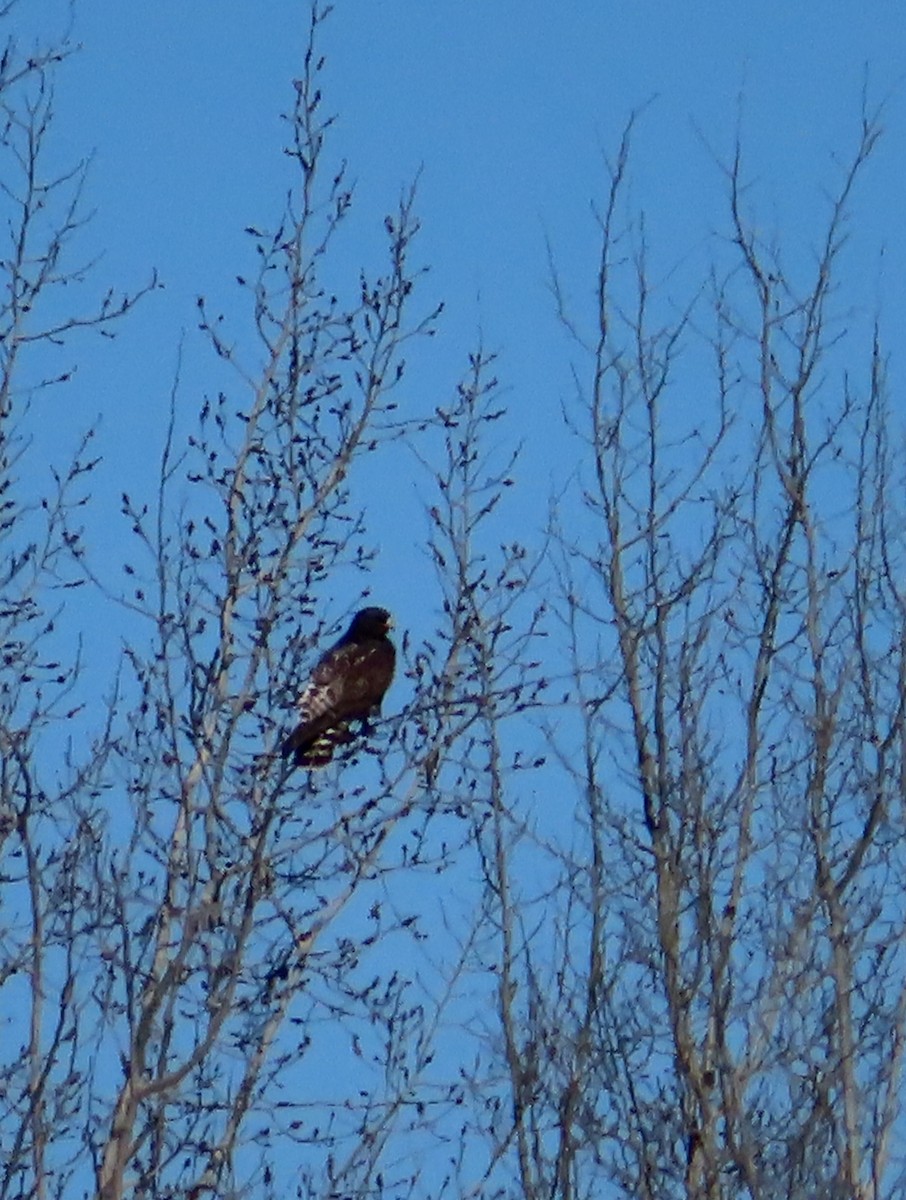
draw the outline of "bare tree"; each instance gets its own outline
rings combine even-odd
[[[870,114],[826,212],[810,274],[753,231],[741,148],[725,168],[729,235],[694,301],[676,308],[652,286],[644,224],[625,214],[631,121],[599,212],[596,309],[588,323],[553,279],[558,312],[575,343],[577,397],[566,413],[582,453],[544,535],[506,536],[508,505],[519,470],[491,357],[479,347],[458,387],[416,412],[403,403],[409,349],[434,330],[440,306],[421,300],[414,189],[383,222],[384,266],[349,278],[342,253],[355,197],[344,166],[332,157],[319,39],[329,8],[317,2],[286,128],[291,187],[275,226],[248,228],[255,268],[240,277],[246,324],[200,298],[197,318],[215,382],[201,398],[174,378],[154,495],[123,493],[124,583],[111,587],[81,527],[97,462],[91,432],[41,494],[25,486],[31,418],[68,381],[72,338],[125,317],[143,290],[64,310],[56,292],[91,282],[76,258],[86,167],[49,171],[53,75],[72,50],[67,38],[24,57],[10,40],[0,63],[7,246],[2,319],[0,781],[0,989],[10,1034],[0,1051],[0,1188],[5,1197],[323,1196],[721,1197],[892,1197],[904,1186],[896,1151],[906,1008],[901,910],[906,670],[900,471],[879,331],[854,370],[845,325],[845,241],[854,188],[879,138]],[[294,771],[278,754],[295,696],[320,646],[337,625],[369,590],[376,549],[369,500],[376,472],[405,443],[428,470],[426,557],[435,565],[436,621],[424,641],[402,637],[397,710],[322,773]],[[80,588],[128,619],[123,669],[101,702],[90,703],[78,639]]]
[[[371,560],[364,508],[353,496],[349,475],[389,442],[417,428],[395,412],[407,341],[430,331],[438,309],[408,318],[419,271],[409,265],[416,228],[411,191],[386,221],[386,272],[345,282],[330,257],[353,200],[344,167],[327,172],[324,143],[333,119],[321,113],[319,33],[328,9],[314,5],[308,49],[287,120],[289,158],[296,175],[282,218],[272,231],[249,229],[258,267],[245,289],[253,337],[228,335],[219,316],[199,300],[200,328],[223,368],[224,390],[200,401],[196,428],[184,433],[180,381],[176,380],[154,501],[123,494],[122,509],[135,543],[120,596],[99,576],[79,528],[92,433],[34,513],[15,497],[27,444],[28,401],[69,374],[27,379],[26,350],[43,367],[78,328],[100,329],[129,310],[137,297],[106,295],[97,310],[40,321],[55,289],[83,282],[90,266],[67,266],[65,255],[80,231],[84,164],[45,182],[52,112],[51,70],[71,53],[67,40],[24,61],[9,42],[2,75],[9,160],[4,178],[13,229],[2,345],[5,518],[3,749],[4,929],[0,980],[8,1012],[30,1011],[22,1046],[4,1052],[3,1195],[63,1195],[96,1187],[99,1196],[235,1193],[252,1185],[268,1196],[292,1184],[326,1196],[373,1191],[389,1133],[423,1119],[411,1099],[430,1057],[431,1020],[406,973],[392,969],[392,947],[422,936],[386,880],[395,871],[435,870],[443,849],[426,841],[431,806],[419,806],[424,768],[405,728],[382,732],[398,749],[366,763],[348,792],[336,772],[317,784],[283,764],[275,748],[314,643],[327,632],[324,584],[341,570],[363,572]],[[52,791],[40,763],[59,723],[77,716],[82,660],[56,662],[49,653],[58,624],[73,642],[66,592],[86,584],[132,615],[124,669],[86,752],[71,759],[65,784]],[[350,1064],[341,1083],[327,1067],[340,1056]],[[376,944],[383,952],[378,974],[366,959]],[[277,1143],[294,1148],[292,1164],[274,1153]]]
[[[422,1009],[409,996],[410,980],[387,966],[391,941],[412,939],[418,932],[407,914],[384,915],[385,879],[420,840],[426,816],[414,810],[418,775],[408,754],[389,755],[347,791],[334,772],[323,784],[282,764],[276,749],[314,640],[324,635],[324,582],[370,561],[366,514],[353,497],[349,474],[386,443],[411,429],[395,412],[407,341],[430,330],[436,311],[408,317],[419,272],[409,264],[416,224],[409,193],[386,223],[388,259],[380,278],[361,277],[345,296],[331,272],[331,256],[353,199],[344,169],[327,170],[317,34],[325,12],[315,6],[308,49],[287,127],[297,180],[277,228],[250,231],[260,263],[247,285],[255,341],[247,349],[200,300],[200,326],[233,378],[218,395],[204,398],[186,451],[179,449],[176,406],[162,460],[158,501],[147,508],[125,495],[122,507],[137,536],[137,557],[127,565],[134,604],[154,631],[150,643],[128,647],[137,699],[118,755],[133,810],[127,831],[100,869],[113,881],[103,952],[111,966],[111,990],[101,1012],[105,1037],[123,1046],[111,1117],[104,1108],[110,1080],[94,1076],[97,1118],[91,1139],[100,1195],[281,1193],[287,1184],[275,1149],[282,1143],[296,1147],[294,1181],[311,1195],[365,1194],[374,1189],[385,1140],[402,1119],[425,1058]],[[324,1071],[337,1056],[349,1057],[349,1081]],[[381,964],[369,962],[369,946],[383,944]],[[357,1077],[358,1103],[350,1108],[348,1090]]]
[[[0,980],[5,1026],[0,1062],[1,1196],[61,1193],[73,1178],[73,1153],[84,1086],[84,1065],[76,1051],[87,1034],[77,985],[85,954],[84,932],[95,902],[83,870],[92,860],[99,827],[95,801],[110,747],[110,726],[102,720],[83,749],[67,748],[67,730],[76,723],[85,697],[80,696],[79,614],[70,601],[82,582],[72,559],[80,550],[78,515],[87,498],[87,483],[99,460],[92,450],[93,429],[87,427],[69,463],[47,469],[33,445],[36,423],[49,420],[59,393],[71,379],[76,335],[108,332],[156,282],[127,295],[108,290],[97,302],[90,299],[90,263],[79,261],[78,238],[87,218],[83,200],[87,161],[55,169],[53,80],[74,49],[66,33],[24,51],[13,35],[17,3],[0,8],[0,109],[3,133],[0,149],[3,284],[0,305],[0,654],[0,846],[4,916],[0,941]],[[45,750],[55,746],[52,763]]]
[[[596,317],[588,337],[555,272],[553,296],[580,353],[571,421],[584,447],[583,466],[555,516],[561,624],[574,681],[570,699],[547,722],[547,739],[573,789],[576,821],[561,838],[543,834],[518,817],[520,789],[507,782],[505,850],[482,858],[499,943],[498,1044],[475,1095],[496,1112],[480,1194],[561,1197],[879,1197],[898,1195],[904,1180],[894,1149],[903,1106],[901,1078],[906,986],[902,965],[904,686],[901,490],[879,333],[858,370],[848,365],[842,259],[853,190],[877,143],[879,122],[868,113],[823,222],[809,279],[758,238],[747,214],[741,148],[726,169],[732,263],[713,271],[707,299],[674,312],[652,288],[643,225],[626,222],[622,198],[630,159],[630,121],[601,207]],[[526,836],[534,842],[537,887],[516,893],[511,883]],[[710,385],[703,381],[701,344],[711,350]]]

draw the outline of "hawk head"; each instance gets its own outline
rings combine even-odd
[[[350,642],[383,637],[393,628],[392,616],[385,608],[372,606],[362,609],[354,617],[345,636]]]

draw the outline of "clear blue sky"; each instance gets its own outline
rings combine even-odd
[[[653,278],[678,306],[701,284],[713,254],[726,254],[727,212],[717,156],[730,154],[739,120],[751,187],[747,199],[766,238],[776,231],[805,268],[827,212],[825,198],[856,143],[863,83],[873,103],[886,98],[886,135],[854,198],[856,214],[844,279],[853,322],[866,330],[880,307],[895,396],[902,393],[901,331],[906,325],[906,237],[902,213],[906,157],[906,9],[890,0],[872,3],[870,20],[848,2],[739,4],[512,0],[339,0],[321,38],[328,61],[326,107],[338,115],[331,153],[348,160],[359,197],[346,249],[350,281],[383,250],[383,219],[419,170],[420,259],[431,268],[422,297],[447,305],[438,337],[415,352],[403,400],[421,412],[446,402],[478,337],[500,354],[498,372],[512,416],[499,426],[501,443],[523,440],[523,457],[500,534],[531,539],[545,519],[550,491],[574,465],[577,445],[561,429],[561,401],[571,398],[570,347],[554,316],[544,244],[549,238],[575,310],[591,315],[597,245],[591,203],[603,194],[605,155],[613,155],[629,112],[644,104],[630,172],[630,204],[645,212]],[[190,415],[221,381],[196,323],[195,297],[203,294],[241,336],[249,315],[235,276],[254,272],[254,247],[243,228],[274,224],[289,179],[282,144],[309,18],[307,0],[256,0],[256,4],[174,0],[125,5],[116,0],[78,0],[74,35],[83,47],[58,78],[58,163],[94,153],[86,202],[98,212],[84,239],[85,257],[98,253],[97,287],[135,288],[156,268],[166,287],[142,303],[112,342],[93,338],[75,347],[76,379],[40,409],[37,461],[62,461],[82,429],[101,414],[99,446],[107,461],[92,487],[99,503],[87,515],[89,552],[115,588],[134,549],[118,503],[123,490],[151,500],[180,336],[185,334],[181,404]],[[435,596],[424,552],[423,475],[403,456],[382,473],[373,524],[380,549],[373,592],[417,638],[429,633]],[[120,634],[90,606],[83,617],[86,652],[104,688],[120,657]],[[31,21],[63,19],[63,0],[17,9],[27,39]],[[358,600],[346,579],[329,598],[339,616]]]
[[[853,303],[863,315],[882,304],[891,341],[904,326],[906,257],[901,209],[906,158],[906,17],[900,3],[878,2],[865,11],[847,1],[757,4],[511,0],[339,0],[325,33],[329,107],[339,115],[333,152],[347,159],[358,184],[356,239],[348,243],[350,275],[381,246],[381,220],[420,167],[421,256],[432,269],[424,296],[447,303],[441,334],[420,357],[410,378],[413,402],[431,408],[446,398],[478,334],[501,355],[499,371],[525,449],[519,520],[527,526],[541,521],[556,460],[575,453],[559,432],[559,401],[570,394],[569,349],[553,317],[543,240],[550,237],[572,299],[579,307],[590,302],[596,244],[589,202],[602,192],[602,155],[613,152],[629,110],[652,100],[640,127],[631,175],[632,200],[646,215],[654,271],[682,303],[727,226],[720,177],[711,152],[729,153],[740,109],[754,205],[765,226],[809,245],[825,186],[835,183],[833,157],[853,147],[864,78],[874,101],[888,95],[887,137],[858,195],[857,243],[864,268],[848,277]],[[279,113],[289,107],[307,21],[305,0],[258,0],[253,4],[166,0],[144,5],[92,0],[76,5],[76,35],[84,50],[61,76],[58,95],[60,153],[96,153],[87,198],[99,211],[85,246],[102,254],[97,285],[136,286],[156,267],[166,286],[136,313],[113,345],[96,342],[78,351],[79,375],[47,427],[50,458],[61,435],[70,440],[99,412],[108,469],[98,486],[112,507],[122,488],[150,481],[180,334],[187,331],[183,396],[193,409],[209,381],[210,358],[194,330],[197,294],[239,323],[244,315],[234,277],[251,269],[253,246],[242,229],[274,220],[287,178]],[[411,559],[411,539],[390,539],[385,545],[376,587],[406,623],[422,563]],[[121,522],[105,520],[95,539],[99,553],[119,565]],[[402,521],[417,520],[415,472],[387,508]],[[40,15],[31,4],[20,9],[22,24]]]
[[[752,207],[764,229],[802,247],[795,263],[803,266],[822,226],[826,194],[856,143],[863,82],[873,103],[887,97],[886,136],[855,197],[856,220],[844,278],[855,323],[867,327],[880,308],[895,399],[903,394],[902,330],[906,327],[906,11],[901,0],[747,0],[622,0],[338,0],[321,43],[328,60],[326,107],[338,114],[332,153],[347,159],[359,190],[354,240],[347,243],[351,276],[382,247],[382,220],[419,169],[420,259],[432,269],[423,295],[446,304],[440,335],[416,354],[408,395],[420,412],[446,401],[480,332],[487,347],[500,352],[498,371],[512,414],[500,437],[525,440],[523,463],[502,536],[524,535],[544,518],[551,481],[569,469],[576,449],[560,428],[560,403],[571,395],[570,349],[556,322],[548,286],[545,238],[552,244],[570,295],[579,308],[592,304],[597,237],[590,206],[604,186],[603,157],[614,152],[630,110],[650,101],[637,135],[630,198],[646,215],[654,277],[683,304],[729,226],[716,154],[729,155],[740,116]],[[211,356],[196,328],[195,298],[201,294],[239,330],[247,313],[235,277],[254,270],[253,244],[242,229],[274,223],[287,180],[280,113],[291,106],[308,17],[306,0],[76,0],[75,37],[84,47],[58,80],[59,161],[95,152],[87,198],[98,214],[85,239],[86,256],[98,252],[97,287],[135,288],[156,268],[165,285],[125,322],[116,341],[91,340],[73,352],[80,369],[74,383],[42,409],[37,438],[58,462],[81,430],[101,413],[100,448],[107,460],[95,489],[103,504],[89,525],[89,550],[105,559],[112,580],[132,546],[117,500],[124,488],[150,499],[180,337],[186,335],[182,397],[193,412],[210,381]],[[400,625],[428,634],[419,580],[429,568],[413,545],[424,535],[416,497],[419,475],[413,465],[381,492],[380,525],[394,516],[415,526],[384,533],[374,596],[394,610]],[[119,660],[119,632],[105,620],[86,619],[87,648],[98,670]],[[20,12],[23,29],[66,5],[25,0]],[[356,597],[336,595],[338,614]]]
[[[646,212],[656,267],[663,273],[705,260],[709,237],[726,230],[719,176],[708,149],[729,151],[742,96],[742,126],[756,203],[765,223],[807,238],[825,185],[833,182],[832,156],[852,147],[864,74],[874,100],[889,95],[886,141],[860,195],[860,233],[869,254],[861,303],[885,302],[891,329],[902,328],[905,258],[900,208],[906,147],[906,14],[890,0],[861,11],[849,2],[740,4],[507,0],[339,0],[323,41],[329,62],[327,103],[340,117],[335,145],[359,182],[360,246],[350,257],[374,255],[381,219],[420,166],[423,259],[432,267],[431,289],[448,304],[429,379],[447,389],[480,325],[488,345],[502,352],[501,375],[526,433],[548,433],[561,396],[569,391],[566,348],[550,313],[544,245],[549,235],[576,301],[588,299],[595,241],[588,202],[601,191],[603,153],[612,151],[630,109],[653,99],[638,134],[632,198]],[[88,197],[99,213],[88,242],[104,254],[98,283],[136,284],[155,266],[167,284],[102,355],[82,355],[81,378],[65,405],[82,417],[100,410],[121,455],[147,455],[147,436],[156,436],[180,330],[193,328],[195,295],[203,294],[227,313],[238,298],[233,278],[251,265],[252,247],[242,230],[277,213],[284,179],[279,114],[290,102],[307,16],[304,0],[256,0],[255,5],[175,0],[125,5],[115,0],[76,4],[76,36],[85,49],[59,81],[59,131],[72,155],[96,152]],[[25,38],[31,21],[64,8],[59,2],[19,9]],[[880,243],[886,246],[882,273],[876,264]]]
[[[847,1],[759,4],[510,0],[339,0],[322,42],[329,61],[327,105],[340,116],[334,146],[358,181],[357,244],[349,243],[350,270],[377,253],[382,218],[420,167],[421,256],[432,269],[424,296],[447,302],[442,332],[411,377],[420,402],[443,402],[480,330],[487,345],[501,353],[499,372],[526,448],[526,474],[541,485],[521,501],[542,513],[553,459],[563,451],[555,433],[561,399],[570,394],[569,349],[553,317],[547,282],[544,236],[550,237],[574,302],[590,303],[596,236],[589,203],[602,192],[602,155],[612,153],[629,111],[652,100],[639,129],[631,175],[632,201],[645,211],[655,277],[670,280],[681,303],[727,225],[720,176],[711,152],[729,153],[740,109],[754,205],[768,232],[774,227],[808,245],[838,156],[854,147],[863,80],[875,101],[888,95],[887,136],[857,198],[859,223],[855,233],[863,268],[850,277],[854,303],[864,315],[882,303],[891,343],[904,324],[906,260],[902,213],[906,157],[906,14],[901,4],[882,0],[863,10]],[[102,253],[98,282],[133,287],[156,266],[167,288],[143,304],[112,346],[102,343],[80,353],[80,376],[65,398],[66,421],[79,428],[98,411],[104,414],[102,446],[118,471],[139,480],[160,437],[180,332],[186,329],[186,395],[196,397],[205,386],[206,352],[193,334],[197,294],[238,319],[236,274],[251,270],[253,248],[242,228],[275,218],[286,178],[279,113],[289,107],[307,19],[304,0],[258,0],[253,4],[166,0],[144,5],[94,0],[76,5],[76,36],[85,49],[59,81],[59,130],[73,155],[96,151],[88,198],[99,212],[87,242]],[[405,607],[407,588],[387,600]],[[123,487],[109,474],[111,499]],[[389,577],[407,566],[387,562]]]

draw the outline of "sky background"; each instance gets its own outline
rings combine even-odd
[[[628,175],[627,208],[644,214],[650,269],[664,320],[674,319],[706,282],[711,263],[732,261],[723,169],[740,131],[749,215],[763,238],[782,242],[790,275],[808,285],[832,193],[857,144],[864,88],[872,106],[885,102],[885,136],[854,194],[840,310],[866,350],[848,365],[867,372],[872,323],[879,314],[895,410],[902,394],[906,263],[903,205],[906,176],[906,8],[877,1],[868,20],[851,3],[543,3],[538,0],[338,0],[320,38],[326,61],[324,110],[338,114],[327,162],[347,160],[357,199],[333,263],[355,289],[360,268],[383,264],[385,218],[417,175],[421,228],[414,259],[430,269],[421,286],[422,312],[444,301],[437,337],[411,346],[400,403],[411,412],[430,413],[448,401],[478,341],[498,355],[496,369],[509,414],[498,426],[500,462],[520,442],[522,454],[497,527],[500,535],[540,547],[551,496],[578,467],[582,447],[564,429],[561,408],[572,400],[575,350],[556,318],[549,280],[548,243],[580,326],[593,320],[599,238],[592,208],[606,193],[607,171],[630,113],[641,108]],[[86,543],[95,569],[115,592],[127,585],[121,564],[135,561],[134,538],[120,512],[121,492],[152,503],[180,346],[179,414],[188,430],[204,400],[225,383],[222,369],[197,326],[196,300],[201,295],[247,349],[252,347],[247,295],[235,277],[255,277],[255,244],[245,227],[274,228],[292,175],[282,148],[310,20],[307,0],[256,0],[256,4],[176,0],[123,4],[115,0],[78,0],[73,36],[82,48],[58,75],[53,167],[92,155],[85,207],[97,210],[78,247],[98,260],[87,293],[139,288],[156,269],[165,287],[144,299],[111,340],[89,336],[63,352],[61,365],[78,365],[73,383],[41,398],[31,417],[35,494],[46,488],[45,463],[64,463],[85,427],[100,419],[96,446],[105,461],[93,480]],[[379,548],[371,592],[417,641],[432,634],[438,598],[427,551],[429,476],[401,446],[355,475],[370,486],[370,531]],[[85,589],[80,624],[91,692],[105,695],[133,626]],[[706,354],[692,347],[670,403],[707,409]],[[60,27],[68,7],[61,0],[19,6],[23,39]],[[324,596],[325,619],[340,622],[357,603],[361,577],[347,571]],[[405,685],[399,680],[390,699],[392,712],[406,705]]]
[[[421,233],[415,258],[431,269],[421,291],[424,308],[445,302],[437,338],[413,349],[401,401],[424,413],[446,402],[479,339],[493,352],[510,416],[501,425],[501,450],[520,440],[524,450],[501,534],[539,541],[550,495],[574,467],[578,447],[561,426],[561,405],[571,399],[573,349],[554,316],[546,245],[550,245],[568,296],[583,320],[593,316],[597,234],[592,208],[607,186],[606,169],[631,111],[642,108],[629,175],[629,204],[645,214],[652,274],[667,314],[679,312],[706,279],[711,260],[727,261],[729,224],[722,167],[741,131],[750,212],[767,240],[776,232],[788,248],[791,273],[807,278],[832,191],[857,143],[863,87],[872,106],[885,100],[885,137],[857,190],[844,279],[847,315],[868,341],[876,314],[888,353],[893,405],[901,407],[906,280],[906,10],[900,0],[750,2],[545,0],[338,0],[320,43],[327,58],[325,108],[337,114],[330,157],[347,159],[358,197],[340,261],[354,284],[361,264],[375,265],[384,246],[383,222],[417,174]],[[97,444],[106,461],[92,488],[100,503],[89,516],[88,549],[111,581],[134,552],[127,522],[118,515],[121,491],[152,500],[179,346],[183,344],[179,401],[189,420],[221,377],[197,325],[196,300],[200,295],[240,333],[249,314],[236,275],[254,275],[254,242],[242,230],[275,225],[290,176],[282,142],[307,32],[305,0],[77,0],[74,37],[83,47],[57,81],[56,162],[94,156],[85,201],[97,213],[81,242],[86,259],[97,254],[96,289],[136,289],[156,270],[164,284],[123,323],[115,340],[89,338],[62,356],[79,364],[74,383],[39,400],[32,417],[36,463],[64,461],[84,429],[100,416]],[[393,611],[399,627],[428,636],[435,596],[423,550],[428,525],[420,504],[427,477],[402,453],[399,471],[381,478],[371,519],[381,551],[374,573],[373,596]],[[117,665],[124,630],[94,603],[83,614],[86,656],[100,691]],[[25,0],[19,11],[23,41],[63,20],[66,6],[56,0]],[[330,598],[339,619],[358,597],[340,592]],[[702,403],[694,386],[684,402]]]
[[[526,528],[542,522],[554,476],[577,450],[561,431],[560,406],[572,393],[569,369],[574,353],[554,316],[545,246],[550,242],[570,300],[585,317],[591,316],[597,245],[591,204],[603,195],[605,168],[631,111],[643,105],[630,172],[629,204],[645,214],[653,279],[677,312],[706,278],[709,261],[727,252],[728,219],[720,167],[741,128],[751,208],[766,236],[778,231],[804,270],[826,212],[825,196],[856,143],[863,85],[873,104],[886,99],[886,138],[858,190],[845,285],[854,317],[868,324],[880,309],[895,381],[903,368],[896,355],[906,314],[903,184],[906,179],[906,16],[901,4],[876,2],[867,11],[849,3],[613,3],[492,0],[340,0],[324,30],[327,108],[338,115],[331,155],[346,159],[357,186],[357,208],[345,246],[351,280],[383,250],[382,220],[419,171],[420,259],[431,271],[422,291],[423,304],[446,303],[438,338],[413,352],[406,402],[431,410],[449,395],[478,339],[499,354],[498,371],[512,415],[506,435],[525,443],[517,520]],[[76,5],[75,37],[84,48],[58,79],[58,151],[94,157],[86,200],[98,213],[83,245],[100,256],[96,286],[137,287],[156,269],[165,285],[124,324],[115,343],[97,340],[78,348],[79,374],[46,423],[48,454],[101,413],[100,445],[109,467],[100,482],[112,506],[128,481],[151,486],[180,339],[184,334],[182,403],[194,412],[211,386],[211,354],[196,330],[195,299],[201,294],[240,331],[248,311],[234,277],[253,271],[254,247],[243,228],[274,225],[289,176],[281,145],[309,17],[302,0],[91,2]],[[387,539],[375,588],[406,625],[419,600],[411,538]],[[422,477],[412,471],[384,496],[389,522],[423,521],[413,504]],[[101,558],[120,559],[125,522],[116,520],[95,533]],[[55,4],[21,8],[28,20],[53,19]],[[336,597],[341,613],[354,598]]]

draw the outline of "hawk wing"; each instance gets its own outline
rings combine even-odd
[[[297,700],[296,704],[300,725],[308,724],[326,715],[337,711],[342,705],[347,682],[342,669],[342,663],[337,661],[341,656],[341,652],[332,651],[317,664],[308,682]]]

